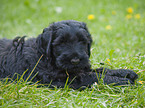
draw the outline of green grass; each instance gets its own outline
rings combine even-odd
[[[29,37],[36,37],[42,32],[43,28],[47,27],[52,22],[71,19],[86,22],[91,33],[94,41],[92,47],[92,54],[90,59],[93,68],[101,67],[100,62],[106,63],[105,66],[112,69],[121,68],[134,70],[139,76],[135,86],[117,87],[105,85],[101,83],[99,84],[94,84],[92,88],[81,91],[74,90],[66,88],[62,89],[57,89],[57,88],[53,90],[46,87],[37,88],[37,84],[33,84],[31,85],[26,82],[21,82],[20,84],[9,82],[0,82],[0,107],[8,108],[21,107],[60,107],[62,108],[67,107],[76,107],[98,108],[113,107],[111,108],[128,107],[141,108],[145,107],[145,41],[145,5],[144,0],[83,0],[29,0],[0,0],[0,38],[9,38],[11,39],[17,36],[27,35],[29,39]],[[126,10],[129,6],[133,8],[132,19],[126,19],[126,15],[128,14]],[[88,20],[87,17],[90,14],[96,15],[94,20]],[[62,7],[62,13],[56,13],[56,7]],[[135,19],[134,16],[139,13],[141,15],[141,19]],[[111,25],[112,30],[106,30],[106,25]],[[112,11],[116,11],[116,15],[112,15]],[[140,81],[144,81],[141,85]]]

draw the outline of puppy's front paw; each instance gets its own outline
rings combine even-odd
[[[132,80],[136,80],[138,77],[138,76],[134,71],[130,70],[124,70],[128,73],[126,73],[126,78],[128,78]]]
[[[117,85],[121,85],[134,84],[134,81],[133,81],[128,78],[123,78],[115,76],[111,76],[105,75],[104,80],[103,78],[104,82],[104,83],[109,84]]]

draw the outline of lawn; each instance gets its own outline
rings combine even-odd
[[[92,68],[96,68],[104,66],[111,69],[123,68],[124,69],[131,69],[135,71],[139,76],[134,86],[124,86],[126,87],[117,86],[105,85],[101,82],[97,84],[92,85],[92,87],[82,91],[75,90],[67,88],[57,89],[50,89],[47,87],[37,87],[37,84],[29,84],[29,82],[22,82],[18,83],[10,82],[4,82],[0,81],[0,107],[7,108],[20,108],[51,107],[69,108],[73,107],[78,108],[78,107],[95,108],[114,108],[127,107],[141,108],[145,107],[145,5],[144,0],[83,0],[17,0],[0,0],[0,38],[7,38],[11,39],[17,36],[22,36],[26,35],[28,38],[32,37],[36,37],[42,32],[43,28],[47,27],[50,23],[63,20],[69,20],[71,19],[87,23],[89,30],[92,35],[93,41],[92,49],[91,50],[92,54],[90,59],[92,66]]]

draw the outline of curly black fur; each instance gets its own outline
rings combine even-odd
[[[23,78],[25,80],[30,74],[40,57],[43,56],[39,62],[36,68],[29,79],[29,80],[34,76],[33,82],[39,81],[44,84],[50,84],[50,87],[56,86],[59,87],[64,87],[67,78],[69,78],[68,83],[71,88],[77,89],[83,86],[87,86],[88,87],[99,80],[102,76],[102,72],[106,73],[104,77],[104,83],[108,84],[113,83],[117,85],[122,85],[130,83],[133,84],[135,79],[137,78],[137,74],[130,70],[121,69],[117,70],[112,70],[104,68],[101,68],[93,70],[90,67],[89,59],[90,55],[90,51],[92,40],[91,36],[87,28],[85,23],[71,20],[67,21],[63,21],[54,23],[49,26],[49,27],[44,29],[42,34],[41,34],[36,38],[32,38],[25,41],[24,38],[26,37],[18,37],[13,40],[3,39],[0,40],[0,78],[13,77],[14,73],[17,73],[21,75],[28,69]],[[15,78],[18,76],[14,76],[14,80]]]

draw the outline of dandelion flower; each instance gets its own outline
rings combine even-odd
[[[128,9],[127,7],[127,12],[131,14],[133,13],[133,9],[134,8],[130,7]]]
[[[106,28],[106,30],[112,30],[112,26],[110,25],[108,25],[104,28]]]
[[[127,16],[126,14],[126,19],[131,19],[132,17],[131,13],[130,15],[129,13]]]
[[[112,15],[116,15],[116,11],[112,11]]]
[[[108,59],[106,60],[110,62],[110,59]]]
[[[141,15],[140,17],[140,14],[136,14],[134,17],[136,18],[134,19],[140,19]]]
[[[137,81],[141,84],[143,84],[145,82],[143,81]]]
[[[91,15],[88,15],[88,20],[92,20],[96,18],[95,17],[93,14],[89,14]]]

